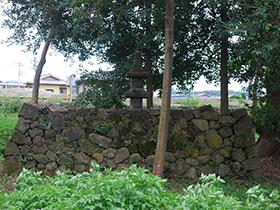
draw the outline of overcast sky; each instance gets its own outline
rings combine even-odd
[[[29,52],[25,52],[23,47],[14,45],[8,46],[4,43],[0,43],[0,80],[4,81],[13,80],[18,81],[19,78],[21,82],[33,81],[34,71],[34,60],[39,60],[40,50],[36,56]],[[64,61],[64,57],[60,53],[56,53],[54,50],[50,49],[47,57],[47,61],[43,69],[43,74],[51,73],[63,79],[72,74],[79,74],[79,66],[82,65],[88,67],[88,69],[96,70],[100,68],[104,69],[110,69],[110,65],[106,64],[99,63],[95,57],[94,57],[87,62],[82,63],[78,61],[74,62],[68,62]],[[208,90],[219,90],[219,88],[213,84],[207,84],[204,78],[202,78],[195,84],[194,89],[195,91]],[[4,28],[0,28],[0,41],[6,40],[11,32]],[[230,90],[240,91],[243,86],[233,81],[229,86]],[[2,22],[1,12],[2,8],[0,8],[0,22]]]

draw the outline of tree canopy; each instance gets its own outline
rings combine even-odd
[[[92,55],[92,38],[94,38],[94,32],[93,28],[94,26],[90,20],[90,13],[89,8],[84,5],[76,4],[69,0],[52,0],[48,1],[40,0],[12,0],[5,6],[4,10],[5,18],[3,22],[3,26],[11,29],[13,33],[8,39],[8,43],[13,43],[25,46],[27,50],[35,52],[40,48],[43,42],[50,38],[52,41],[52,47],[58,51],[64,54],[65,57],[69,58],[75,54],[78,54],[80,59],[84,60],[85,59]],[[87,20],[80,17],[84,17],[87,16]]]

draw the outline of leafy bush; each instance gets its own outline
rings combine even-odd
[[[16,124],[18,120],[17,114],[10,114],[4,113],[1,109],[0,112],[0,159],[3,157],[5,146],[6,141],[10,139],[15,129]]]
[[[90,173],[86,173],[75,175],[71,175],[66,172],[60,173],[55,177],[45,177],[37,172],[23,171],[18,178],[15,185],[15,189],[11,194],[0,195],[0,209],[7,209],[83,209],[180,209],[257,209],[279,209],[280,192],[276,190],[269,192],[257,186],[250,189],[243,195],[244,199],[240,200],[236,197],[225,193],[223,189],[224,181],[214,175],[202,176],[198,183],[190,186],[181,194],[170,192],[163,186],[166,181],[150,173],[143,169],[133,166],[122,171],[101,170],[99,166],[95,165]]]
[[[1,98],[0,101],[0,109],[2,113],[7,113],[5,114],[14,113],[18,113],[20,110],[22,106],[22,102],[20,98]]]
[[[176,195],[169,192],[163,187],[164,180],[146,172],[145,170],[137,168],[134,166],[119,172],[107,170],[103,172],[95,169],[93,172],[80,174],[73,176],[66,173],[62,173],[53,178],[49,177],[43,177],[38,173],[23,171],[18,178],[16,184],[16,190],[5,197],[2,209],[91,209],[146,209],[170,209],[175,206],[178,199]]]
[[[86,86],[86,90],[77,97],[74,103],[75,106],[81,107],[107,108],[118,107],[123,107],[125,98],[124,95],[125,91],[128,90],[128,86],[127,81],[122,78],[121,75],[117,75],[117,74],[113,72],[98,70],[100,71],[94,72],[83,71],[81,78],[81,82]]]
[[[5,146],[6,141],[10,139],[13,133],[18,119],[17,114],[20,110],[22,106],[22,102],[21,102],[20,98],[0,98],[0,159],[4,158],[3,157]]]
[[[183,101],[182,104],[182,105],[192,107],[199,107],[199,100],[196,98],[195,98],[191,97],[193,98],[188,98]]]

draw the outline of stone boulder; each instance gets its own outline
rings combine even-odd
[[[134,153],[130,155],[132,156],[129,157],[129,163],[132,164],[136,164],[141,162],[142,158],[140,154],[138,153]]]
[[[124,147],[118,150],[117,151],[114,159],[115,163],[121,163],[128,159],[130,155],[130,153],[128,149]]]
[[[216,130],[210,130],[207,135],[206,140],[207,138],[207,144],[212,148],[216,149],[220,148],[223,144],[223,141],[221,137],[217,132]]]
[[[107,148],[110,147],[110,146],[112,142],[113,141],[109,138],[95,133],[91,133],[89,136],[89,139],[96,144],[103,148]]]
[[[198,129],[202,131],[206,131],[209,130],[209,125],[207,120],[198,119],[194,119],[193,121],[192,119],[192,122]]]
[[[15,132],[12,137],[10,141],[16,143],[18,145],[23,145],[29,143],[30,145],[31,139],[28,137],[27,137],[20,132],[19,131],[15,131]]]
[[[28,130],[30,128],[30,124],[31,120],[23,119],[25,118],[20,117],[17,124],[16,129],[22,133],[23,134],[25,134]]]
[[[75,154],[74,155],[74,159],[79,163],[85,164],[89,164],[90,160],[89,156],[85,155],[87,154],[81,153],[77,153]]]
[[[247,171],[251,171],[257,169],[258,163],[258,159],[256,158],[252,158],[254,159],[247,159],[242,162],[242,168]]]
[[[236,135],[244,135],[248,134],[249,130],[250,132],[252,128],[252,123],[251,119],[247,116],[243,117],[234,125],[234,131]]]
[[[234,118],[228,115],[222,115],[219,120],[222,125],[225,126],[230,126],[234,124],[237,120]]]
[[[232,152],[232,153],[231,157],[233,161],[237,161],[241,162],[246,159],[246,157],[244,151],[242,149],[238,149],[238,150]]]
[[[109,148],[103,151],[104,158],[105,157],[109,159],[113,159],[114,158],[116,154],[116,150],[112,148]]]
[[[85,137],[85,130],[83,128],[76,126],[72,126],[74,127],[69,127],[64,129],[62,133],[62,137],[63,136],[65,140],[70,141],[77,141],[81,139],[84,139]]]
[[[92,156],[93,160],[95,160],[98,164],[99,162],[99,164],[103,162],[104,157],[102,153],[94,153]]]
[[[26,119],[37,120],[40,114],[40,108],[26,103],[24,104],[23,104],[22,108],[19,114],[19,116],[24,118]]]
[[[218,170],[218,175],[222,177],[225,177],[231,174],[231,170],[230,167],[224,164],[220,164]]]

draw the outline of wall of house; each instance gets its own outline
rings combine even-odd
[[[159,119],[159,110],[144,110],[134,111],[123,109],[115,110],[73,109],[47,107],[40,108],[25,104],[20,113],[16,130],[11,140],[7,142],[4,165],[7,173],[19,171],[23,168],[41,170],[48,174],[53,174],[57,171],[68,169],[80,172],[88,170],[92,161],[96,162],[110,168],[117,169],[134,163],[151,169],[153,164]],[[251,172],[256,169],[255,142],[251,121],[245,110],[234,110],[225,115],[221,115],[208,105],[197,109],[191,109],[171,110],[171,116],[169,137],[166,156],[165,173],[166,177],[195,178],[201,174],[216,173],[225,176]]]
[[[56,94],[60,94],[60,87],[63,87],[68,88],[66,86],[60,85],[55,85],[41,84],[40,87],[41,90],[44,90],[51,89],[55,91],[52,93]],[[65,95],[67,95],[66,93]]]

